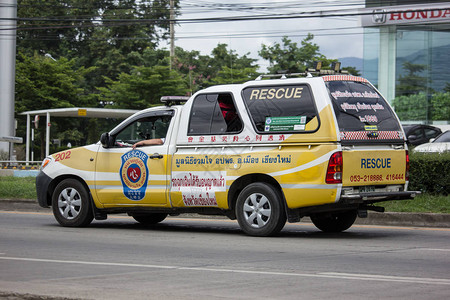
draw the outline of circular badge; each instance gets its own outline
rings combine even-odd
[[[139,150],[132,150],[122,156],[122,164],[120,170],[120,175],[123,187],[124,195],[131,200],[140,200],[144,198],[147,186],[148,176],[148,169],[147,167],[148,155],[143,152]]]
[[[142,187],[146,181],[147,177],[145,165],[144,165],[143,161],[136,157],[133,157],[126,161],[123,166],[122,171],[122,178],[126,186],[132,189],[138,189]]]

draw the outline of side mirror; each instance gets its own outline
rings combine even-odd
[[[110,138],[109,133],[106,132],[101,135],[100,140],[101,143],[104,148],[109,148],[110,146]]]
[[[431,138],[429,141],[429,143],[431,143],[435,141],[437,139],[435,138]]]

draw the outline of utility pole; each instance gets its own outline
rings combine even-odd
[[[175,23],[174,4],[174,0],[170,0],[169,2],[170,8],[170,28],[169,26],[170,34],[170,69],[172,69],[173,60],[175,55],[175,44],[174,46],[175,40],[174,23]]]
[[[15,76],[16,42],[16,32],[17,0],[3,0],[0,4],[0,32],[0,136],[8,137],[14,137],[15,133],[14,104]],[[11,160],[13,153],[13,143],[0,142],[0,149],[8,153]]]

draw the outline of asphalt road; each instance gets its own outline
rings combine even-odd
[[[170,218],[155,227],[142,227],[126,216],[114,216],[105,221],[97,221],[87,228],[60,228],[50,213],[0,211],[0,296],[29,294],[56,297],[91,299],[350,299],[448,299],[450,292],[450,228],[422,228],[355,225],[348,231],[338,234],[324,234],[311,225],[303,223],[288,224],[279,237],[267,238],[250,237],[243,234],[234,220]]]

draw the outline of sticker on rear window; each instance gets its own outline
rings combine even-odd
[[[379,94],[372,91],[356,92],[350,92],[346,90],[344,92],[342,91],[336,91],[331,93],[332,97],[337,100],[339,98],[351,98],[349,97],[356,98],[380,98]]]
[[[292,131],[305,130],[306,122],[306,116],[289,116],[287,117],[266,117],[264,131]]]
[[[377,131],[378,129],[379,128],[375,125],[368,125],[364,126],[364,129],[367,131]]]

